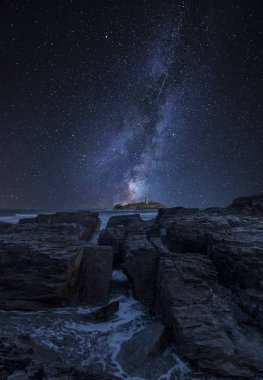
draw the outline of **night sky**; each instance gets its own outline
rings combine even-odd
[[[117,202],[141,200],[145,197],[162,202],[169,206],[203,207],[228,204],[235,197],[263,191],[262,62],[263,0],[249,0],[135,1],[129,0],[87,1],[81,0],[0,0],[0,208],[75,208],[110,207]]]

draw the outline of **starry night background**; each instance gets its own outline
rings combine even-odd
[[[162,202],[169,206],[192,206],[203,207],[229,204],[233,197],[261,192],[263,179],[262,76],[262,20],[263,2],[259,0],[238,0],[146,1],[110,0],[104,1],[58,0],[0,0],[0,208],[45,208],[110,207],[117,202],[150,199]]]

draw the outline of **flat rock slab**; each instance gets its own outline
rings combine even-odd
[[[40,224],[42,223],[47,224],[75,224],[79,225],[83,227],[80,237],[85,240],[90,240],[96,230],[99,226],[100,221],[98,215],[99,217],[99,212],[81,211],[77,211],[75,212],[59,212],[52,214],[40,214],[36,216],[38,217],[32,218],[25,218],[20,220],[19,224],[37,223]]]

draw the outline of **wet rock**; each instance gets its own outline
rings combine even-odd
[[[133,295],[143,303],[151,308],[154,304],[156,289],[156,281],[158,269],[159,252],[157,250],[149,240],[145,234],[131,234],[126,238],[123,250],[124,259],[123,270],[131,282],[133,291]]]
[[[82,380],[120,380],[120,378],[103,371],[103,369],[96,366],[91,366],[85,367],[68,365],[60,363],[43,363],[43,365],[37,365],[40,367],[41,379],[46,380],[77,380],[75,379]]]
[[[138,333],[131,339],[122,343],[120,351],[118,355],[117,359],[120,363],[126,372],[135,376],[139,367],[141,367],[155,355],[165,350],[169,342],[169,335],[162,324],[156,321],[147,327],[142,331]]]
[[[30,379],[47,380],[55,379],[58,380],[116,380],[120,378],[105,372],[99,366],[80,366],[68,363],[57,353],[51,349],[35,345],[33,341],[28,337],[21,338],[20,341],[10,335],[8,338],[1,336],[0,345],[0,380],[26,380]]]
[[[169,258],[161,257],[158,279],[159,301],[166,326],[171,329],[178,350],[191,364],[204,371],[217,376],[225,376],[241,378],[247,378],[263,371],[263,342],[261,332],[254,326],[244,325],[240,317],[242,313],[233,302],[230,290],[224,287],[218,282],[217,271],[215,267],[208,256],[196,253],[175,253]]]
[[[114,301],[110,303],[101,307],[97,310],[88,314],[85,318],[86,319],[89,321],[98,322],[105,322],[109,320],[119,309],[119,303],[118,301]]]
[[[32,379],[45,380],[103,380],[120,380],[120,378],[109,374],[103,371],[92,367],[86,368],[80,367],[76,367],[59,363],[47,363],[31,362],[31,368],[24,370],[16,370],[13,374],[8,376],[2,379],[11,380],[28,380]]]
[[[81,370],[83,372],[85,377],[84,378],[83,380],[121,380],[121,378],[117,376],[110,374],[106,372],[101,368],[97,368],[96,366],[89,366]]]
[[[26,223],[15,225],[0,233],[0,309],[11,310],[40,310],[74,304],[86,304],[90,302],[106,303],[111,275],[111,265],[112,257],[110,248],[99,248],[85,247],[86,243],[80,239],[84,227],[77,224],[65,224]]]

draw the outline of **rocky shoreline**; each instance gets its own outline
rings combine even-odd
[[[140,377],[148,380],[167,379],[263,379],[263,222],[263,194],[237,199],[227,208],[194,209],[176,208],[159,209],[156,219],[145,222],[139,214],[119,215],[110,218],[105,229],[100,231],[97,244],[89,243],[100,225],[99,214],[92,212],[73,212],[44,215],[20,220],[18,224],[0,223],[0,317],[7,328],[0,328],[0,379],[18,380],[31,379],[109,379]],[[43,346],[33,338],[33,334],[22,334],[11,331],[13,321],[17,319],[21,323],[32,315],[42,316],[56,322],[58,315],[62,316],[66,307],[73,311],[73,323],[77,323],[79,307],[93,307],[81,320],[91,325],[112,324],[119,312],[119,302],[110,300],[112,292],[128,294],[128,281],[118,282],[112,280],[112,271],[123,272],[127,277],[134,297],[150,315],[145,326],[143,322],[135,332],[121,343],[115,361],[121,369],[118,373],[109,367],[101,366],[99,357],[87,366],[77,360],[62,358],[58,349]],[[164,378],[161,373],[169,373],[176,360],[173,355],[163,354],[174,348],[187,367],[184,372],[173,371]],[[105,356],[106,347],[96,335],[98,356]],[[60,342],[62,353],[63,344],[70,348],[71,342]]]

